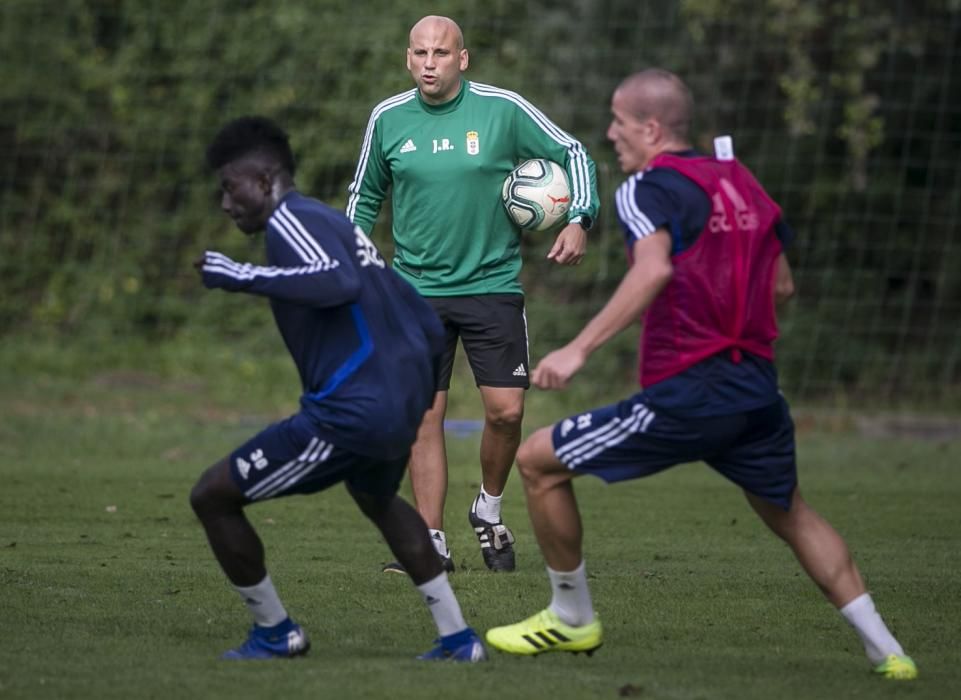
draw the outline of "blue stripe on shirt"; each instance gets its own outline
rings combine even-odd
[[[371,356],[373,349],[373,344],[367,323],[358,304],[351,304],[350,310],[361,344],[334,373],[324,386],[317,393],[306,395],[310,400],[320,400],[332,393]]]

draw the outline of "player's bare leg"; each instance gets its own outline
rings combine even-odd
[[[856,630],[862,641],[868,658],[875,666],[875,671],[888,678],[899,679],[914,679],[917,675],[916,666],[891,633],[875,609],[873,601],[867,592],[863,580],[844,540],[830,524],[807,504],[801,496],[799,490],[795,489],[788,512],[752,494],[746,493],[748,501],[769,528],[791,547],[801,565],[830,601]]]
[[[258,659],[295,656],[308,652],[310,645],[307,636],[299,625],[290,619],[266,570],[264,548],[261,540],[245,515],[243,508],[248,502],[231,477],[229,464],[226,458],[206,470],[192,489],[190,496],[191,505],[204,528],[210,546],[222,569],[246,605],[255,623],[246,641],[236,648],[225,652],[222,658],[233,660]]]
[[[416,510],[400,497],[395,495],[388,498],[380,498],[348,488],[350,493],[362,511],[380,531],[392,552],[416,585],[420,585],[440,575],[443,571],[441,563],[435,555],[435,550],[431,544],[426,525]]]
[[[474,662],[486,659],[486,653],[478,636],[465,622],[458,602],[449,584],[446,572],[437,556],[424,521],[414,508],[396,494],[386,497],[364,493],[349,487],[349,491],[362,511],[377,527],[396,558],[420,592],[438,628],[438,646],[418,658],[426,660],[447,660]]]
[[[506,483],[520,443],[525,391],[521,388],[480,386],[480,390],[485,410],[485,420],[481,438],[480,457],[482,476],[480,491],[473,501],[469,515],[470,522],[480,543],[485,565],[493,571],[511,571],[515,570],[514,536],[503,523],[501,516],[501,501]]]
[[[227,461],[223,460],[206,470],[192,489],[190,497],[191,505],[204,528],[213,553],[227,577],[235,586],[252,586],[263,580],[266,575],[264,549],[261,540],[245,515],[243,510],[246,500],[232,479]]]
[[[453,572],[454,566],[443,529],[443,517],[448,484],[446,448],[444,426],[448,395],[447,391],[440,391],[435,394],[433,406],[423,416],[408,462],[408,471],[415,508],[428,527],[432,543],[446,572]],[[401,562],[391,562],[384,567],[383,572],[406,573]]]
[[[487,641],[500,650],[515,654],[530,655],[551,651],[592,652],[602,644],[602,628],[593,611],[582,555],[582,526],[571,480],[573,475],[556,457],[551,440],[551,427],[537,431],[521,445],[517,456],[518,468],[523,481],[529,514],[535,534],[546,563],[552,589],[552,601],[546,609],[516,624],[493,628],[487,632]]]
[[[547,566],[556,571],[571,571],[577,568],[582,560],[582,525],[571,480],[573,474],[555,455],[551,438],[551,428],[541,428],[527,439],[518,454],[518,470],[522,478],[527,502],[528,511],[536,538]]]
[[[748,501],[769,528],[790,546],[804,569],[833,605],[839,608],[865,592],[865,587],[859,571],[852,558],[845,542],[832,526],[805,502],[796,488],[792,496],[791,509],[786,512],[778,506],[752,494],[746,494]]]

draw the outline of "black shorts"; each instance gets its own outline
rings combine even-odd
[[[529,357],[527,328],[523,294],[490,294],[485,295],[450,297],[427,297],[428,301],[444,324],[446,339],[446,350],[441,360],[437,391],[449,390],[458,337],[461,341],[478,386],[529,388]]]

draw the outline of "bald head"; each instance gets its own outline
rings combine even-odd
[[[624,79],[617,89],[627,110],[639,120],[654,118],[678,141],[688,141],[693,109],[693,101],[690,91],[679,77],[666,70],[654,68],[635,73]]]
[[[469,57],[464,45],[463,35],[458,25],[450,18],[439,16],[427,16],[418,21],[411,29],[407,54],[407,67],[417,86],[421,97],[426,103],[435,105],[444,103],[456,97],[460,91],[462,83],[461,75],[468,67]]]
[[[459,26],[452,19],[442,16],[430,15],[422,18],[411,28],[409,36],[409,44],[412,48],[418,39],[426,35],[450,40],[455,49],[459,51],[464,48],[464,41],[463,34]]]

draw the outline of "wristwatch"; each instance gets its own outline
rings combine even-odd
[[[592,228],[593,224],[593,220],[590,216],[585,214],[581,214],[571,219],[570,223],[578,223],[584,231],[588,231]]]

